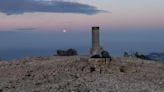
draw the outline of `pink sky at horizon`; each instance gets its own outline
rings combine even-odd
[[[99,26],[106,29],[107,28],[116,28],[120,29],[125,28],[159,28],[164,29],[164,12],[161,11],[164,10],[164,1],[159,0],[146,0],[142,1],[136,0],[131,1],[125,0],[120,0],[116,1],[112,0],[108,1],[103,0],[101,1],[96,1],[90,0],[88,1],[83,1],[83,3],[92,4],[100,9],[104,9],[111,12],[112,13],[101,13],[94,15],[73,14],[61,13],[27,13],[20,15],[7,15],[0,13],[0,31],[4,31],[7,30],[12,31],[16,31],[16,29],[25,28],[33,28],[37,30],[44,31],[44,30],[48,31],[57,30],[67,29],[70,30],[83,29],[87,29],[94,25]],[[148,2],[149,1],[149,3],[145,3]]]

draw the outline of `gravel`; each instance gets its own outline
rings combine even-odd
[[[125,58],[121,57],[117,58],[110,62],[109,61],[95,60],[91,60],[87,57],[77,56],[63,57],[57,56],[52,57],[45,57],[47,58],[42,57],[17,60],[10,62],[0,62],[0,92],[164,92],[164,64],[153,61],[149,61],[133,58]]]

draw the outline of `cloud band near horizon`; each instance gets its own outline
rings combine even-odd
[[[58,0],[47,0],[49,1],[43,0],[45,1],[41,0],[0,0],[0,12],[8,15],[20,14],[27,13],[42,12],[59,13],[77,13],[91,15],[96,14],[100,12],[103,12],[103,10],[99,10],[95,7],[87,4],[85,4],[74,2],[65,1],[61,0],[62,1]]]

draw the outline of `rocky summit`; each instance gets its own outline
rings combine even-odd
[[[111,61],[100,59],[98,60],[94,59],[90,59],[84,56],[55,56],[51,57],[42,57],[26,59],[11,61],[13,62],[6,62],[0,61],[0,92],[164,92],[164,64],[162,63],[152,61],[148,61],[135,58],[125,58],[123,57],[115,58]]]

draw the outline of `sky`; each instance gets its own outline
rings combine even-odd
[[[114,52],[120,50],[129,50],[128,48],[136,50],[148,52],[159,51],[163,52],[164,50],[163,46],[164,46],[164,0],[0,0],[0,43],[4,43],[0,45],[0,49],[19,48],[52,48],[58,45],[58,47],[76,47],[85,46],[89,49],[90,47],[91,35],[90,31],[92,26],[100,26],[101,30],[101,42],[103,46]]]
[[[164,15],[164,2],[163,0],[108,0],[1,0],[0,3],[0,31],[17,31],[22,29],[22,31],[28,30],[41,31],[56,31],[66,29],[71,31],[72,30],[77,30],[83,28],[87,28],[83,30],[85,30],[90,27],[94,25],[98,25],[105,29],[118,28],[118,29],[127,28],[146,28],[150,29],[155,28],[159,28],[163,29],[164,19],[163,17]]]

